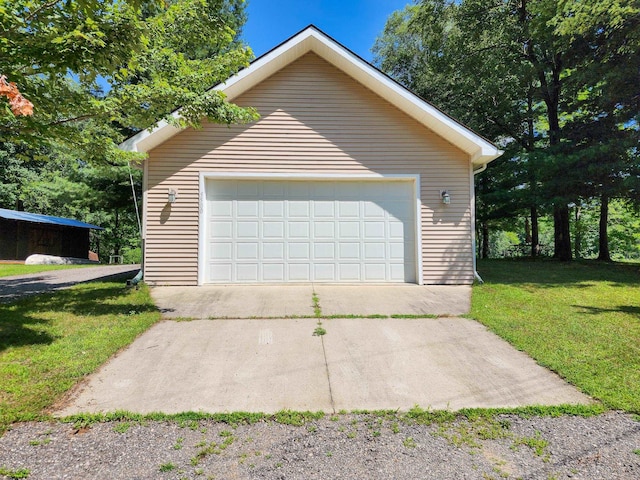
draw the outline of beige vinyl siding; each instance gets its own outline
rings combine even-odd
[[[422,257],[425,284],[471,283],[473,279],[470,190],[470,161],[467,155],[442,139],[313,53],[308,53],[234,101],[238,104],[257,107],[262,119],[251,124],[230,127],[206,123],[201,130],[186,129],[150,152],[147,167],[146,206],[147,210],[145,272],[147,281],[157,284],[197,285],[198,271],[199,172],[342,174],[373,172],[383,174],[420,174]],[[170,207],[167,203],[168,188],[178,189],[178,201]],[[448,207],[441,204],[439,191],[447,189],[453,199]]]

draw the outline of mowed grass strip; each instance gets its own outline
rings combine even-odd
[[[603,402],[607,407],[640,414],[640,264],[585,262],[562,263],[549,260],[485,260],[478,263],[478,269],[486,284],[474,286],[471,316],[478,320],[519,349],[526,352],[539,363],[553,370],[586,393]]]
[[[119,280],[81,284],[67,290],[27,298],[8,305],[0,305],[0,434],[14,421],[35,419],[81,379],[93,371],[120,349],[130,343],[159,319],[160,315],[150,298],[147,288],[129,289],[124,287],[124,277]]]
[[[4,264],[0,263],[0,278],[10,276],[31,274],[55,270],[61,270],[77,268],[83,268],[101,266],[98,264],[72,265],[35,265],[13,264]]]

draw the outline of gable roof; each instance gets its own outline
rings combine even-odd
[[[76,220],[62,217],[58,217],[40,214],[31,213],[0,208],[0,217],[8,220],[57,225],[80,228],[100,230],[104,230],[104,228]]]
[[[212,89],[224,92],[228,100],[231,101],[307,53],[312,52],[342,71],[435,133],[470,155],[472,163],[476,166],[483,166],[504,153],[492,143],[416,95],[317,28],[311,25],[254,61],[248,67]],[[144,130],[124,141],[120,146],[124,151],[148,152],[183,130],[171,125],[164,120],[150,131]],[[178,118],[179,109],[171,114]]]

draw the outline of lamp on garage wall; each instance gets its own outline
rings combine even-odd
[[[447,205],[448,205],[451,203],[451,199],[450,195],[447,190],[441,190],[440,193],[442,204]]]
[[[172,204],[176,202],[177,196],[177,190],[170,188],[168,191],[168,203]]]

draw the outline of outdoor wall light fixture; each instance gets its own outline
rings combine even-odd
[[[440,191],[442,204],[447,205],[448,205],[451,203],[451,199],[450,194],[445,190]]]
[[[177,196],[177,191],[174,189],[169,189],[168,192],[168,203],[172,204],[176,202]]]

